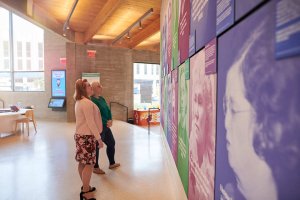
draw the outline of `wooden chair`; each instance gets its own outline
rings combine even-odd
[[[16,120],[15,133],[17,129],[17,125],[21,123],[24,130],[24,124],[26,124],[27,131],[28,133],[28,137],[29,135],[29,122],[32,122],[34,126],[35,130],[35,133],[37,133],[36,126],[36,122],[34,116],[34,111],[32,110],[28,110],[25,112],[25,116],[21,118]]]

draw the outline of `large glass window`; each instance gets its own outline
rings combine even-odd
[[[0,91],[44,91],[45,88],[44,83],[44,33],[43,29],[16,15],[5,9],[0,7],[0,19],[1,23],[0,34]]]
[[[41,91],[41,88],[44,88],[44,73],[42,72],[36,72],[32,73],[24,72],[16,72],[14,76],[14,90],[17,91]]]
[[[11,87],[12,83],[11,78],[11,73],[4,72],[0,72],[0,90],[3,91],[11,91],[12,88]]]
[[[134,94],[134,109],[137,110],[146,110],[149,108],[155,107],[156,108],[160,107],[160,78],[159,74],[154,73],[155,69],[159,68],[159,65],[154,64],[138,63],[134,63],[134,90],[133,88]],[[139,68],[141,67],[145,68],[144,69],[144,73],[139,73]]]
[[[11,91],[11,75],[10,70],[11,72],[10,65],[10,55],[9,36],[9,30],[10,32],[9,23],[9,12],[6,10],[0,7],[0,17],[1,21],[0,36],[0,90],[5,91]]]

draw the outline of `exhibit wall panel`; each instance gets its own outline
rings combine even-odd
[[[179,13],[181,2],[181,0],[172,0],[172,70],[178,67],[178,66],[180,62],[180,58],[178,52],[178,44],[179,34],[178,30],[179,24]]]
[[[170,136],[170,140],[169,144],[172,155],[175,162],[177,165],[178,153],[178,68],[174,70],[173,70],[171,74],[171,82],[169,87],[171,87],[170,91],[168,92],[169,98],[169,106],[170,117],[169,126]]]
[[[182,64],[189,56],[189,47],[190,27],[190,0],[180,1],[182,0],[180,0],[179,17],[178,37],[178,50],[179,64]]]
[[[188,68],[188,62],[179,66],[178,81],[178,159],[177,163],[178,169],[179,174],[182,181],[185,192],[188,194],[188,186],[189,156],[189,100],[189,80],[186,80],[186,68]]]
[[[181,46],[180,32],[181,28],[179,22],[179,59],[183,50],[189,52],[188,60],[178,67],[178,147],[177,166],[179,175],[189,200],[207,199],[238,200],[266,199],[293,200],[300,199],[300,136],[299,132],[300,128],[300,45],[299,41],[300,29],[300,0],[255,0],[251,1],[233,0],[218,0],[214,1],[198,0],[191,0],[189,47]],[[210,21],[210,15],[202,16],[201,12],[209,14],[207,10],[212,1],[215,5],[215,19]],[[170,91],[165,94],[169,105],[173,105],[174,93]],[[201,16],[207,22],[205,30],[199,21],[195,21],[195,16]],[[211,34],[204,33],[210,29],[216,29],[207,40],[203,40]],[[174,112],[166,112],[164,118],[172,117]],[[179,8],[183,8],[186,2],[181,0]],[[166,12],[166,6],[162,6],[162,13]],[[204,30],[202,34],[198,34],[196,30]],[[161,54],[167,54],[162,47]],[[179,9],[179,18],[183,10]],[[162,5],[167,3],[163,0]],[[173,75],[174,71],[168,73]]]
[[[300,96],[299,86],[300,80],[299,57],[281,60],[275,60],[275,33],[274,29],[275,21],[275,2],[271,1],[225,34],[219,38],[218,65],[219,69],[218,80],[218,105],[217,146],[216,199],[227,197],[235,199],[299,199],[300,174],[298,172],[300,165],[300,137],[299,133],[300,123],[300,108],[299,104]],[[231,50],[227,51],[230,45]],[[247,27],[252,27],[250,31]]]
[[[215,37],[216,33],[216,0],[191,0],[190,3],[191,7],[190,22],[191,41],[190,46],[190,51],[191,49],[190,56],[191,56],[200,49],[204,47],[207,43]]]
[[[193,56],[190,60],[189,105],[189,132],[190,130],[189,139],[189,192],[188,194],[189,200],[196,200],[200,199],[207,200],[212,200],[214,196],[215,160],[215,141],[216,109],[216,74],[205,75],[205,58],[206,54],[204,49]]]

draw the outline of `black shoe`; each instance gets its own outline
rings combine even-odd
[[[89,191],[85,192],[81,192],[80,195],[80,200],[96,200],[96,198],[92,198],[88,199],[83,196],[84,194],[89,193],[91,192]]]
[[[91,187],[90,185],[90,190],[87,192],[93,192],[97,189],[95,187]],[[83,189],[83,185],[81,188],[81,192]]]

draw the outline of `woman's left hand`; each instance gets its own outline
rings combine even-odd
[[[112,120],[108,120],[107,124],[108,125],[106,126],[110,128],[112,125]]]

